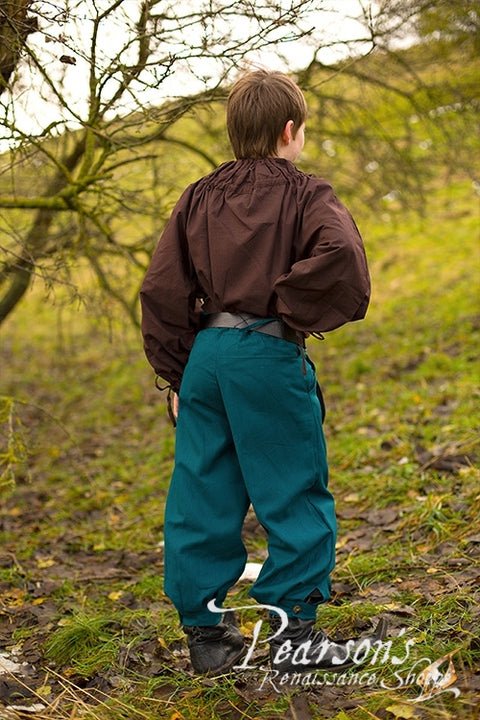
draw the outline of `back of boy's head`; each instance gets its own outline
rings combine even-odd
[[[307,108],[302,92],[294,82],[283,73],[258,70],[246,74],[233,84],[227,103],[227,127],[230,140],[236,158],[256,158],[276,156],[278,142],[287,122],[293,120],[293,136],[306,120]]]

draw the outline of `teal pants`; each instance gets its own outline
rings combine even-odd
[[[288,341],[245,329],[210,328],[201,331],[196,338],[181,384],[174,468],[165,511],[165,591],[174,604],[184,625],[215,625],[220,616],[208,610],[207,603],[214,598],[219,607],[243,571],[247,554],[241,535],[243,522],[250,503],[268,536],[268,556],[250,594],[257,602],[282,608],[288,615],[308,619],[316,618],[316,604],[328,600],[330,593],[330,577],[335,557],[336,523],[333,498],[328,489],[328,469],[320,406],[316,391],[315,369],[303,349]]]

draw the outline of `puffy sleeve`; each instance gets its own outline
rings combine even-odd
[[[330,185],[324,181],[322,185],[316,186],[315,191],[309,193],[300,218],[299,231],[294,254],[295,259],[289,271],[281,275],[274,284],[277,297],[277,311],[287,324],[300,331],[321,332],[332,330],[350,321],[359,320],[365,316],[369,302],[371,287],[364,245],[355,223],[346,207],[336,198]]]
[[[185,228],[192,188],[190,185],[185,191],[176,205],[161,237],[141,286],[140,296],[142,313],[142,332],[146,356],[156,373],[170,384],[174,391],[178,391],[183,373],[198,327],[200,313],[197,304],[197,284],[195,272],[189,254]]]

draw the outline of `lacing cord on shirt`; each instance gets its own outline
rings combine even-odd
[[[166,385],[162,387],[160,384],[161,378],[157,375],[155,378],[155,386],[158,390],[162,392],[168,389],[167,398],[167,410],[169,418],[172,423],[173,427],[176,428],[177,422],[173,411],[172,398],[172,393],[175,394],[174,388],[170,385]]]

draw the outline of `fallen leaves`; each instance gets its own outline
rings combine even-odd
[[[156,545],[143,552],[109,549],[106,542],[87,545],[73,526],[54,542],[44,542],[32,553],[22,555],[20,564],[11,552],[4,551],[0,557],[0,564],[18,583],[0,583],[0,638],[7,647],[13,631],[34,628],[30,638],[19,643],[19,659],[37,667],[37,672],[27,680],[36,696],[21,703],[55,702],[62,690],[59,682],[69,682],[73,693],[81,694],[78,667],[70,663],[59,669],[59,680],[45,672],[45,640],[57,631],[82,604],[90,607],[97,597],[108,603],[113,619],[126,609],[152,616],[151,589],[138,591],[143,578],[163,575],[163,548]],[[407,504],[376,508],[340,502],[339,517],[348,527],[339,529],[338,565],[332,579],[334,605],[344,603],[355,612],[366,603],[380,607],[389,615],[394,636],[407,625],[419,653],[432,639],[428,631],[419,628],[419,611],[430,603],[433,608],[446,597],[463,597],[467,608],[480,584],[476,562],[480,547],[479,537],[472,524],[464,534],[461,546],[452,538],[433,544],[422,539],[408,546],[409,551],[385,552],[396,541],[406,538],[415,509],[423,511],[425,505],[417,501],[419,492],[416,487],[406,498]],[[134,629],[140,635],[133,641],[119,641],[113,669],[95,670],[88,682],[90,687],[101,688],[115,699],[123,692],[130,673],[136,673],[146,679],[167,676],[187,678],[195,687],[184,639],[172,642],[172,628],[155,627],[150,619],[145,627]],[[321,711],[324,718],[349,717],[351,711],[367,701],[369,688],[324,686],[298,690],[300,699],[289,698],[286,718],[309,720]],[[259,561],[248,564],[241,586],[233,590],[244,593],[247,584],[253,582],[265,557],[265,550],[261,543],[263,530],[251,516],[244,532],[250,559]],[[391,691],[383,706],[383,718],[392,717],[426,717],[417,713],[423,709],[422,702],[413,703],[415,684]],[[246,675],[235,680],[234,690],[242,707],[254,702],[262,707],[275,700],[275,691],[267,685],[259,692],[259,680]],[[443,621],[443,641],[475,634],[479,618],[471,610],[468,622],[463,617],[464,610],[460,608]],[[6,510],[6,521],[13,532],[26,533],[30,523],[37,523],[42,511],[40,502],[31,514]],[[432,671],[426,678],[419,697],[427,697],[443,680]],[[459,686],[464,698],[475,687],[476,675],[464,673]],[[116,532],[122,523],[117,521],[122,513],[112,512],[104,518]],[[248,636],[256,622],[247,616],[241,620],[242,631]],[[254,662],[264,666],[269,660],[264,646]],[[157,589],[160,618],[168,607],[163,596]],[[352,625],[356,630],[364,618],[358,612]],[[432,507],[437,496],[445,497],[440,491],[432,494]],[[354,562],[357,558],[363,564],[357,572]],[[14,507],[20,508],[18,493]],[[435,670],[445,675],[444,667]],[[203,698],[201,691],[194,697]],[[450,689],[457,686],[453,680]]]
[[[291,698],[287,711],[285,715],[285,720],[313,720],[313,716],[310,709],[309,703],[305,695],[299,695]]]
[[[457,675],[453,664],[452,657],[459,651],[455,651],[445,655],[422,670],[417,677],[416,682],[422,687],[422,695],[414,700],[417,702],[424,701],[448,689],[456,695],[460,692],[455,688],[450,688],[457,679]],[[448,666],[442,673],[441,669],[446,663]]]
[[[416,709],[410,705],[403,703],[395,703],[386,707],[387,711],[396,718],[403,720],[410,720],[418,716]]]
[[[20,607],[25,603],[27,595],[23,589],[15,587],[9,587],[1,591],[0,589],[0,610],[4,610],[10,608]]]

